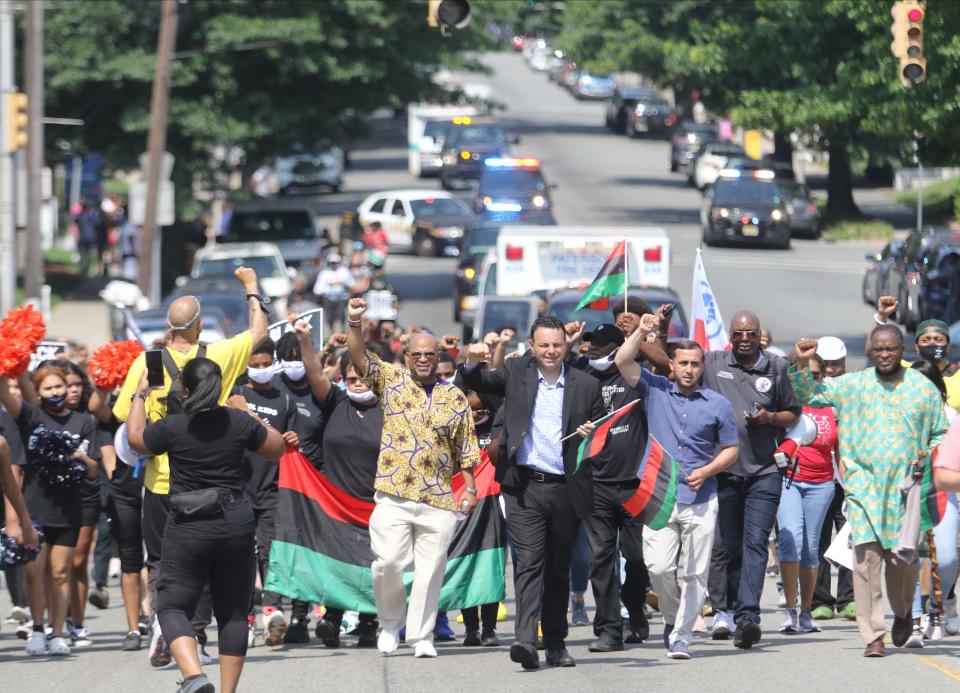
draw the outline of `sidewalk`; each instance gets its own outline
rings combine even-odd
[[[52,309],[50,323],[47,327],[47,339],[60,338],[70,339],[86,345],[91,352],[106,343],[110,338],[108,305],[100,300],[63,300]]]

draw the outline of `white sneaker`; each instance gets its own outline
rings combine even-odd
[[[248,622],[248,632],[247,643],[248,649],[255,647],[256,643],[256,629],[255,622]]]
[[[910,637],[903,646],[907,648],[922,648],[924,647],[922,631],[919,626],[915,626]]]
[[[108,574],[110,578],[119,579],[121,576],[121,563],[119,558],[114,557],[110,559],[108,570]]]
[[[778,581],[777,583],[778,599],[778,608],[787,608],[787,602],[785,594],[783,588],[782,582]]]
[[[70,655],[71,649],[63,637],[55,637],[50,639],[47,645],[49,653],[56,656],[63,656]]]
[[[398,648],[399,642],[399,631],[383,628],[378,638],[377,646],[380,652],[386,655],[393,653]]]
[[[28,640],[30,636],[33,631],[33,620],[28,620],[17,627],[15,632],[17,637],[22,640]]]
[[[417,658],[434,658],[438,656],[438,654],[432,642],[426,640],[418,641],[415,646],[414,656]]]
[[[799,632],[798,614],[797,609],[793,608],[785,610],[785,619],[779,629],[779,632],[787,634],[795,634]]]
[[[88,630],[85,628],[71,628],[69,632],[69,636],[73,647],[82,648],[91,646],[93,643],[89,636]]]
[[[30,614],[27,608],[18,606],[14,606],[11,611],[9,616],[6,622],[15,622],[21,624],[30,620]]]
[[[712,639],[716,640],[721,639],[726,639],[732,634],[735,629],[733,614],[728,611],[719,611],[715,613],[711,630]]]
[[[947,634],[954,635],[960,632],[960,616],[958,616],[956,598],[951,599],[945,599],[943,604],[944,612],[943,616],[944,620],[944,629]]]
[[[47,640],[45,634],[34,631],[30,633],[26,646],[26,651],[28,655],[35,656],[41,656],[47,654]]]

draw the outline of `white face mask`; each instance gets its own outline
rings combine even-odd
[[[371,390],[360,392],[351,391],[349,388],[345,390],[348,397],[352,402],[359,404],[365,404],[374,402],[377,398],[376,393]]]
[[[258,368],[248,367],[247,371],[248,379],[253,382],[259,384],[265,384],[271,381],[275,373],[275,369],[273,365],[265,368]]]
[[[282,361],[282,368],[285,375],[291,380],[295,382],[298,382],[304,378],[306,374],[304,363],[301,361]]]
[[[594,369],[600,371],[605,371],[614,365],[614,360],[616,352],[615,350],[614,352],[606,356],[594,359],[589,359],[589,366]]]

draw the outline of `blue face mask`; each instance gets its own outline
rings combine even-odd
[[[41,398],[42,404],[47,408],[55,411],[63,408],[66,399],[66,395],[54,395],[56,396],[44,397]]]

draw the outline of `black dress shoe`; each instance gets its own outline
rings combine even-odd
[[[546,650],[546,660],[549,665],[555,667],[575,667],[576,663],[574,659],[567,651],[565,647],[561,647],[559,648]]]
[[[512,662],[520,663],[523,668],[529,670],[534,670],[539,668],[539,656],[535,647],[531,643],[515,642],[510,649],[510,658]]]
[[[631,612],[626,625],[627,634],[626,632],[625,642],[632,644],[642,643],[649,639],[650,630],[647,618],[643,610],[637,612]]]
[[[496,647],[501,645],[501,642],[495,630],[484,631],[481,636],[481,643],[483,647]]]
[[[378,623],[375,621],[371,622],[361,622],[358,626],[356,631],[358,639],[357,647],[362,648],[371,648],[376,647],[378,637],[377,633]]]
[[[338,648],[340,645],[340,630],[339,625],[332,622],[326,619],[322,619],[316,623],[315,632],[316,637],[328,648]]]
[[[913,624],[912,619],[895,617],[893,623],[891,630],[891,635],[892,643],[897,647],[903,647],[911,635]]]
[[[601,636],[587,647],[590,652],[606,652],[623,651],[624,649],[624,643],[609,636]]]
[[[760,641],[761,637],[761,630],[759,624],[747,621],[738,625],[734,634],[734,645],[741,649],[750,649],[752,645]]]
[[[466,632],[463,641],[463,646],[480,646],[482,643],[479,632],[476,630],[471,630]]]

